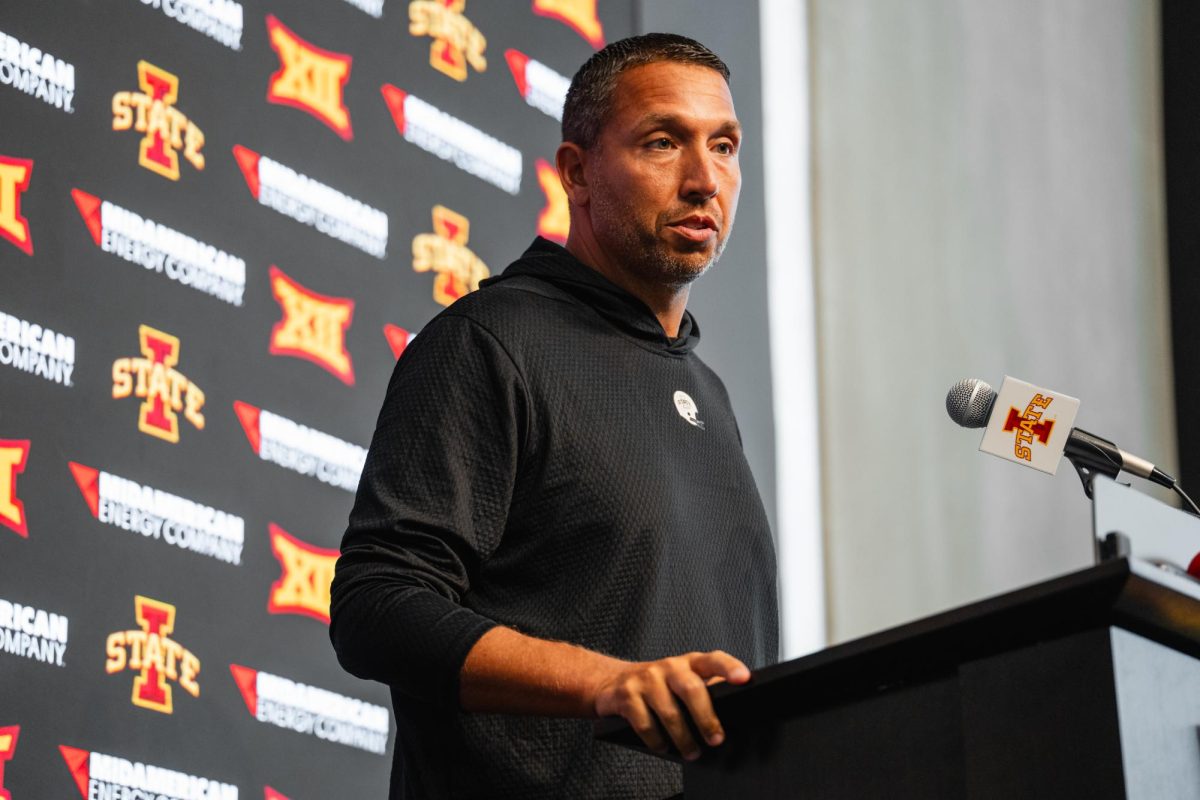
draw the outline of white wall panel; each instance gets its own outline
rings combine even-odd
[[[977,453],[979,434],[954,427],[943,410],[944,391],[960,377],[976,376],[997,384],[1005,372],[1083,399],[1077,424],[1173,469],[1174,441],[1165,273],[1159,100],[1157,4],[1138,0],[912,0],[811,0],[814,195],[825,526],[830,633],[838,641],[1088,564],[1091,557],[1089,506],[1068,463],[1053,478]]]

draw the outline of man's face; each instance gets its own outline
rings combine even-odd
[[[719,73],[706,67],[669,62],[658,62],[629,69],[619,77],[613,109],[588,157],[590,220],[597,241],[606,254],[644,280],[676,286],[685,285],[703,273],[719,256],[733,227],[741,180],[738,158],[741,132],[727,84]]]

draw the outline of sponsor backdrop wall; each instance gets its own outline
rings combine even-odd
[[[328,584],[355,485],[393,361],[432,315],[520,253],[536,233],[565,238],[566,205],[552,168],[565,80],[596,47],[634,31],[636,3],[587,0],[265,0],[48,0],[0,9],[0,487],[0,798],[121,796],[119,786],[180,798],[301,798],[377,796],[385,783],[395,731],[384,688],[343,674],[327,640]]]

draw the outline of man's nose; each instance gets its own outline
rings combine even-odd
[[[716,196],[720,188],[719,175],[713,156],[706,147],[690,148],[683,165],[684,172],[680,189],[684,198],[693,201],[702,201]]]

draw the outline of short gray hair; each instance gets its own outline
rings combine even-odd
[[[588,149],[594,145],[612,110],[614,94],[619,77],[626,70],[647,64],[666,61],[710,68],[721,74],[728,85],[730,72],[726,64],[710,50],[695,40],[677,34],[649,33],[613,42],[591,56],[574,75],[567,94],[562,116],[562,139]]]

